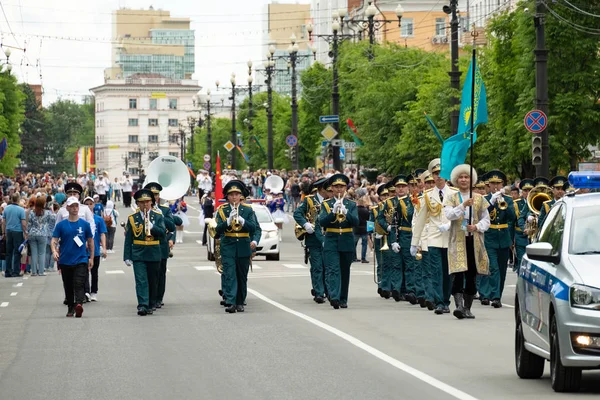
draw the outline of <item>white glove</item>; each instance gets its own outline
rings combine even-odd
[[[401,248],[399,244],[400,243],[394,242],[396,243],[392,243],[392,249],[395,253],[399,253]]]
[[[348,210],[347,209],[343,204],[341,204],[340,211],[342,214],[346,215]]]
[[[450,228],[451,224],[449,221],[448,223],[440,225],[438,228],[440,232],[447,232]]]
[[[495,205],[499,198],[503,197],[503,195],[502,191],[500,191],[493,193],[490,200],[490,204],[493,205]]]
[[[245,222],[245,219],[243,217],[239,216],[237,218],[238,222],[242,225],[240,226],[243,226]]]
[[[133,264],[132,260],[126,260],[124,261],[126,266],[131,267]]]
[[[418,250],[417,246],[413,246],[411,245],[410,249],[410,253],[412,257],[415,257],[418,251]]]
[[[230,214],[227,219],[227,223],[229,227],[230,225],[231,227],[233,219],[234,215],[235,214],[231,213]]]
[[[308,234],[312,234],[314,233],[314,229],[312,225],[308,222],[304,224],[304,228]]]
[[[149,230],[151,231],[154,225],[153,224],[151,221],[148,221],[148,230]]]
[[[533,222],[535,218],[531,215],[529,217],[528,215],[527,222],[531,223]]]

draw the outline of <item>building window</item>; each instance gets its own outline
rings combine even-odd
[[[128,138],[128,143],[138,143],[138,135],[129,135]]]
[[[149,152],[149,156],[148,156],[150,161],[152,161],[158,157],[158,152]]]
[[[413,37],[414,35],[414,30],[413,19],[411,18],[404,18],[402,19],[401,30],[401,36],[404,37]]]
[[[130,168],[129,169],[129,173],[132,175],[138,175],[139,173],[139,169],[134,167]]]
[[[169,155],[173,157],[179,157],[179,153],[177,152],[169,152]]]
[[[129,109],[137,109],[137,99],[129,99]]]
[[[152,119],[148,119],[148,126],[158,126],[158,119],[154,119],[150,118]]]
[[[446,24],[445,18],[436,18],[435,29],[435,35],[438,36],[446,36]]]
[[[138,125],[138,120],[137,118],[133,119],[135,118],[130,118],[128,121],[128,126],[133,127],[137,127]]]
[[[172,144],[178,144],[179,140],[179,135],[177,134],[173,134],[169,135],[169,143]]]
[[[128,152],[128,157],[129,159],[133,159],[137,160],[137,159],[141,158],[141,153],[139,152]]]
[[[169,99],[169,109],[176,110],[177,108],[177,99]]]
[[[96,120],[96,127],[98,128],[100,125],[100,120]]]
[[[150,99],[149,102],[149,106],[150,110],[157,110],[157,99]]]
[[[171,127],[177,127],[178,125],[178,119],[169,119],[168,122],[168,126]]]
[[[151,143],[158,143],[158,135],[149,135],[148,138],[148,142]]]

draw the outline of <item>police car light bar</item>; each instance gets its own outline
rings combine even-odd
[[[587,172],[585,171],[574,171],[569,174],[568,179],[569,183],[576,189],[600,189],[600,172],[592,171]]]

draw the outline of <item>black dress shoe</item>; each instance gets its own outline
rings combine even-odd
[[[443,313],[450,313],[450,310],[448,306],[444,306],[443,309]]]
[[[229,306],[224,310],[228,313],[236,313],[237,309],[237,306],[235,305],[231,305]]]
[[[325,299],[321,296],[315,296],[314,299],[315,302],[319,304],[321,304],[325,302]]]
[[[63,304],[64,305],[68,305],[68,303],[67,299],[64,299]]]
[[[311,294],[314,298],[316,295],[316,291],[313,289],[311,289]]]
[[[377,292],[380,296],[382,292],[382,290],[383,289],[379,288],[378,287]]]
[[[335,309],[339,309],[340,307],[340,305],[339,300],[331,300],[331,306]]]
[[[417,304],[417,299],[415,295],[411,293],[409,293],[404,296],[407,301],[410,302],[411,305],[413,305]]]
[[[348,305],[345,303],[341,304],[340,303],[340,308],[344,309],[348,308]]]
[[[153,315],[153,311],[155,310],[152,309],[147,309],[147,314],[149,315]]]
[[[433,311],[435,308],[435,306],[433,302],[429,300],[426,300],[425,302],[425,306],[426,306],[428,310]]]
[[[485,299],[481,299],[481,305],[485,305],[486,306],[490,305],[490,300],[488,299],[483,298]]]
[[[381,297],[386,298],[384,299],[389,299],[390,297],[390,292],[386,290],[382,290]]]
[[[140,316],[146,316],[147,314],[147,312],[145,308],[143,307],[138,307],[137,315],[138,314]]]
[[[425,302],[425,298],[419,297],[418,299],[417,297],[417,302],[418,302],[421,308],[425,308],[426,306]]]
[[[162,303],[157,303],[155,306],[156,309],[158,309],[162,308]]]
[[[225,300],[221,300],[220,303],[221,306],[227,306],[227,305]]]
[[[391,295],[396,302],[399,302],[400,300],[400,293],[396,290],[392,290]]]
[[[369,261],[365,259],[360,261],[362,262],[360,263],[364,263],[368,264],[369,262]]]
[[[492,307],[497,308],[501,308],[502,306],[502,304],[500,300],[496,299],[491,302]]]
[[[443,315],[441,314],[445,313],[444,308],[440,306],[439,306],[435,308],[434,313],[437,315]]]
[[[73,317],[75,313],[74,307],[69,307],[67,312],[66,317]]]
[[[223,296],[223,292],[220,288],[218,291],[219,296]]]
[[[245,310],[243,305],[237,305],[236,307],[236,311],[239,312],[244,312]]]

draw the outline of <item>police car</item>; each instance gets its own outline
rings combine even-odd
[[[280,258],[279,234],[278,229],[275,223],[280,221],[274,220],[268,208],[264,205],[257,201],[253,201],[251,204],[256,216],[262,231],[261,238],[256,249],[258,256],[265,256],[267,260],[273,260],[278,261]],[[214,249],[215,247],[214,237],[213,239],[209,234],[207,243],[208,261],[215,261]]]
[[[537,379],[543,375],[546,360],[550,360],[550,371],[552,387],[557,392],[578,392],[583,369],[600,369],[600,193],[583,194],[570,192],[553,206],[539,232],[537,243],[528,245],[519,272],[516,291],[515,306],[516,331],[515,336],[515,359],[517,375],[523,379]],[[569,180],[575,188],[600,188],[600,174],[570,173]]]

